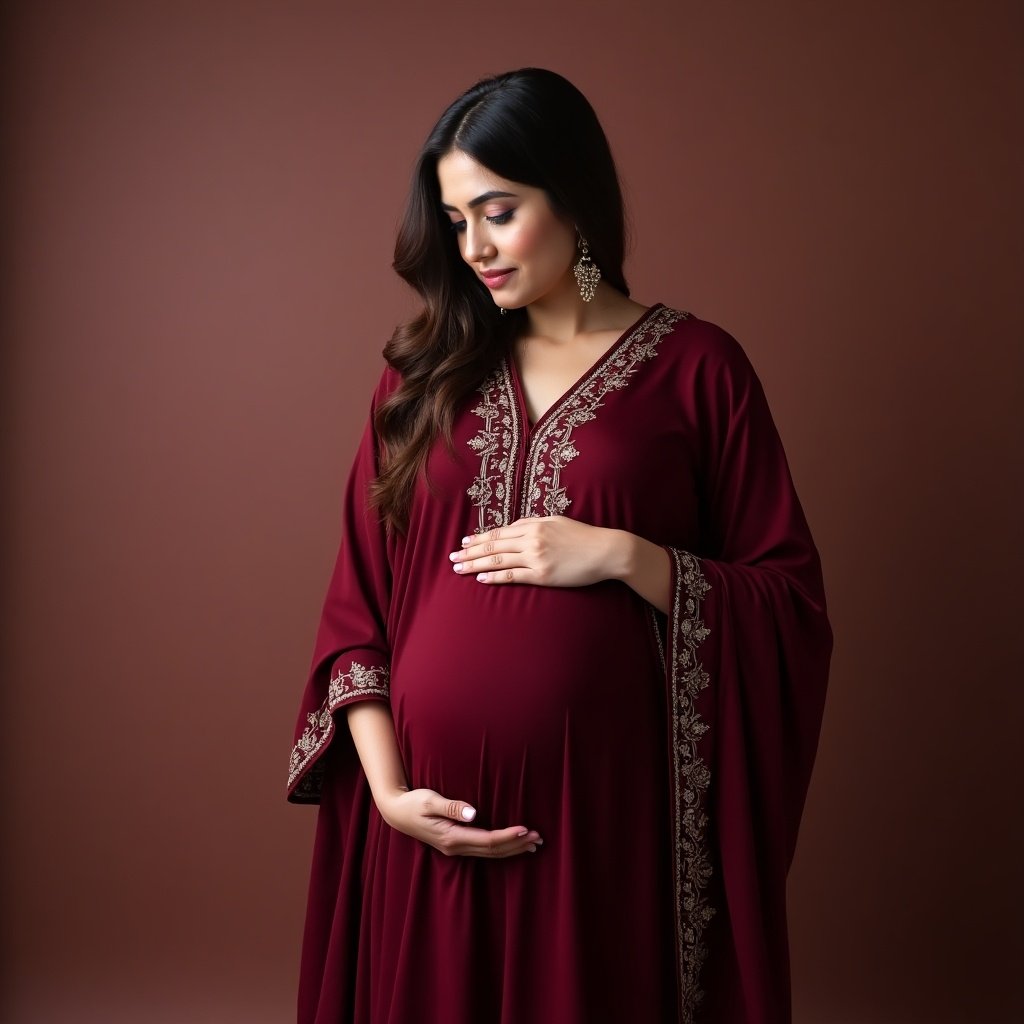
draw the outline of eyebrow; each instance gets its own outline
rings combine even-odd
[[[473,209],[493,199],[502,198],[517,198],[516,194],[493,190],[484,193],[468,202],[468,208]],[[447,211],[459,212],[457,207],[442,203],[442,208]]]

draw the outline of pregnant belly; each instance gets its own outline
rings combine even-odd
[[[448,796],[473,801],[484,819],[494,819],[500,828],[528,808],[534,820],[543,802],[554,808],[568,779],[630,770],[628,757],[652,758],[664,737],[664,683],[648,607],[623,585],[609,582],[586,588],[488,587],[458,578],[418,609],[395,644],[390,694],[400,746],[412,786],[433,788]]]

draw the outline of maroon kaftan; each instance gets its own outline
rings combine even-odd
[[[406,537],[388,536],[365,505],[378,451],[368,424],[346,491],[342,544],[326,601],[290,764],[289,799],[320,804],[300,979],[300,1024],[578,1024],[699,1020],[779,1023],[789,1017],[789,992],[784,887],[817,740],[832,643],[818,559],[760,383],[737,341],[716,326],[660,304],[653,307],[532,427],[514,365],[505,359],[457,413],[453,457],[439,441],[429,461],[432,489],[418,487]],[[667,547],[671,557],[674,608],[663,617],[624,584],[612,581],[574,589],[484,585],[453,573],[447,556],[464,534],[542,515],[565,515],[596,525],[625,529]],[[344,723],[344,706],[360,699],[389,700],[409,782],[473,804],[481,828],[526,824],[546,840],[539,852],[505,860],[445,856],[385,825],[374,808]],[[373,402],[397,386],[396,374],[385,370]]]

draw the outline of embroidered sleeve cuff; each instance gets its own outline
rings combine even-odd
[[[329,744],[335,731],[334,712],[343,706],[359,700],[374,699],[390,701],[389,670],[387,665],[366,666],[345,655],[333,663],[327,697],[318,709],[307,714],[307,724],[292,749],[289,762],[288,799],[292,802],[319,802],[323,767],[317,763]]]
[[[385,665],[368,667],[343,656],[333,663],[327,702],[332,712],[343,704],[358,698],[373,697],[390,700],[389,677],[389,668]]]

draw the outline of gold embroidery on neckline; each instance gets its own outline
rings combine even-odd
[[[654,358],[663,337],[692,314],[663,306],[646,315],[573,389],[540,418],[539,428],[531,439],[524,470],[519,517],[563,514],[572,503],[561,481],[561,470],[580,454],[573,435],[576,428],[596,418],[607,394],[625,388],[641,364]],[[467,493],[479,516],[474,532],[479,534],[512,522],[516,464],[522,429],[509,363],[506,356],[478,389],[483,399],[471,410],[484,421],[480,430],[466,443],[480,458],[479,470]]]
[[[478,534],[511,523],[511,509],[514,491],[514,472],[520,432],[513,387],[506,360],[502,361],[477,390],[484,396],[472,411],[485,422],[478,433],[468,441],[468,445],[480,458],[479,471],[467,493],[478,512],[478,523],[473,532]]]
[[[561,481],[561,470],[580,454],[573,437],[576,428],[595,419],[608,394],[625,388],[641,364],[654,358],[663,337],[691,314],[663,306],[648,316],[632,330],[626,339],[617,343],[592,371],[540,421],[540,427],[532,437],[525,465],[520,517],[562,515],[572,503]]]

